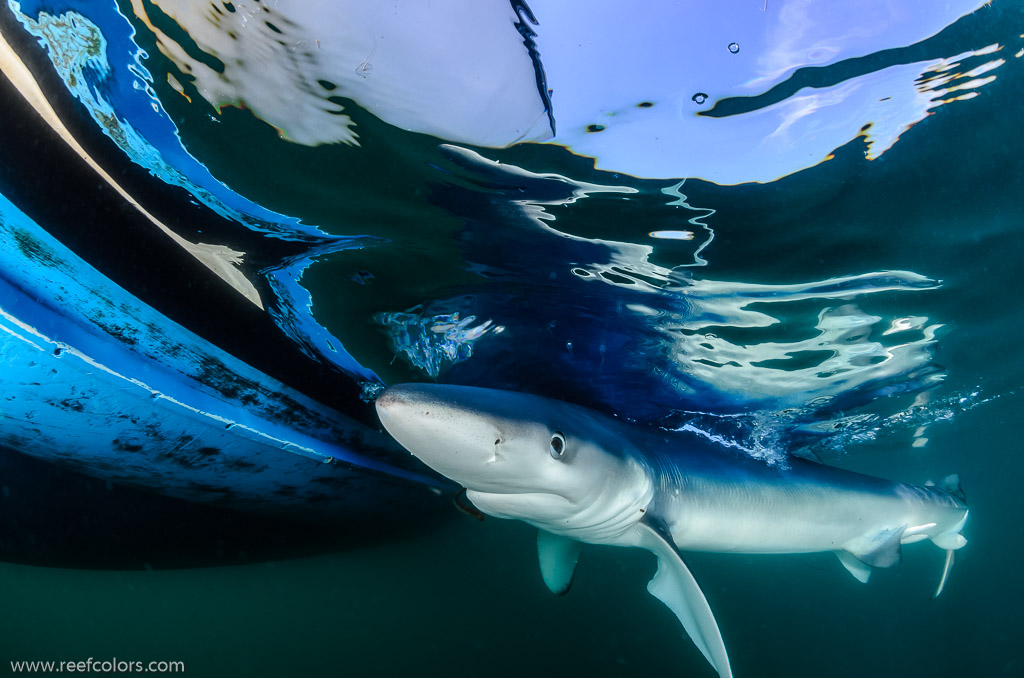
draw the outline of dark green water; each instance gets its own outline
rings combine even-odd
[[[671,614],[644,591],[655,564],[646,554],[596,547],[586,548],[572,592],[562,599],[547,593],[536,571],[533,530],[521,524],[454,516],[433,530],[375,547],[243,566],[167,571],[79,571],[3,564],[0,591],[5,602],[0,645],[5,658],[169,659],[185,661],[188,675],[498,675],[713,675],[691,643],[682,638]],[[860,469],[914,478],[955,468],[963,474],[972,508],[968,548],[961,552],[948,589],[938,601],[928,600],[941,568],[941,553],[925,544],[905,550],[904,564],[895,570],[879,572],[863,587],[838,568],[832,556],[760,556],[692,555],[690,561],[716,611],[737,675],[782,676],[1020,675],[1021,591],[1017,564],[1022,556],[1018,480],[1014,471],[1019,400],[1006,400],[938,426],[926,455],[913,455],[900,438],[850,452]]]
[[[227,107],[219,117],[184,100],[158,76],[153,86],[190,152],[231,188],[270,209],[338,234],[385,237],[386,245],[323,255],[303,275],[316,319],[387,383],[429,379],[390,344],[378,315],[466,297],[443,310],[486,313],[521,345],[488,335],[472,358],[441,372],[440,380],[531,390],[616,410],[635,406],[641,420],[645,373],[628,361],[649,349],[653,363],[670,362],[667,349],[638,341],[608,350],[619,371],[549,350],[537,337],[550,322],[575,318],[584,329],[559,338],[577,344],[619,323],[614,293],[585,295],[547,277],[542,249],[572,238],[653,246],[650,263],[669,268],[694,261],[691,243],[650,243],[649,231],[683,227],[702,210],[715,238],[700,254],[708,265],[689,269],[695,279],[789,286],[876,271],[910,271],[942,282],[936,289],[868,295],[855,299],[861,312],[882,318],[921,317],[938,326],[931,359],[946,377],[902,424],[856,426],[821,451],[831,463],[888,478],[918,482],[960,472],[972,511],[963,548],[942,598],[929,600],[942,568],[942,553],[926,543],[906,547],[901,567],[876,572],[866,587],[849,578],[830,554],[789,556],[691,555],[690,560],[719,620],[736,676],[1024,676],[1024,593],[1018,571],[1024,552],[1020,423],[1024,366],[1019,354],[1024,321],[1017,295],[1024,244],[1024,138],[1020,105],[1024,90],[1018,37],[1024,24],[1020,3],[1006,1],[962,21],[930,44],[943,55],[1001,40],[1006,64],[976,98],[937,108],[880,158],[867,161],[859,139],[839,149],[831,161],[768,184],[724,187],[692,179],[680,189],[699,211],[675,210],[661,190],[675,182],[640,181],[595,171],[589,161],[548,145],[487,152],[486,157],[579,181],[630,186],[636,195],[604,194],[547,209],[558,235],[533,240],[507,194],[451,161],[430,137],[400,132],[355,109],[362,145],[312,148],[286,143],[247,111]],[[547,593],[537,571],[532,528],[497,520],[475,521],[455,511],[349,549],[328,538],[261,550],[250,564],[178,569],[79,570],[0,562],[0,673],[11,660],[175,660],[198,676],[380,675],[499,676],[714,675],[667,609],[644,591],[655,565],[649,554],[587,546],[571,594],[561,599]],[[794,304],[777,325],[732,338],[741,347],[803,338],[824,303]],[[843,414],[875,413],[884,418],[907,411],[915,394],[880,394]],[[139,43],[152,55],[146,65],[158,75],[172,69],[140,27]],[[651,409],[666,408],[663,391],[651,396]]]

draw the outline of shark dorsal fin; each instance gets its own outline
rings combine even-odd
[[[648,524],[638,526],[642,533],[641,546],[655,553],[658,559],[658,570],[648,585],[648,591],[670,608],[680,621],[687,633],[704,656],[718,672],[721,678],[731,678],[732,674],[724,642],[714,616],[704,595],[675,546],[670,537]]]
[[[562,536],[551,533],[541,529],[538,533],[537,543],[538,549],[538,556],[542,578],[549,589],[557,595],[563,595],[567,593],[571,586],[582,546],[581,542]]]

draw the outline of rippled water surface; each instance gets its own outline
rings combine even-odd
[[[16,31],[42,84],[60,89],[60,111],[108,145],[105,156],[176,189],[150,208],[212,271],[196,279],[145,270],[167,251],[140,248],[118,230],[119,214],[58,237],[106,274],[174,319],[315,398],[336,388],[360,392],[352,416],[372,418],[371,395],[383,384],[428,380],[525,391],[583,404],[643,426],[694,430],[774,465],[798,455],[889,478],[918,483],[959,472],[972,509],[965,547],[941,599],[928,600],[941,569],[940,550],[908,546],[902,566],[857,584],[827,554],[786,556],[692,555],[692,565],[716,611],[737,676],[1024,675],[1019,482],[1023,315],[1015,295],[1022,256],[1024,11],[1015,0],[947,3],[947,17],[923,2],[883,16],[883,3],[748,2],[771,20],[704,8],[558,10],[535,3],[512,14],[525,27],[506,36],[509,8],[479,9],[475,31],[459,30],[435,11],[430,25],[390,27],[404,48],[394,49],[377,10],[295,3],[77,2],[10,2],[0,5],[5,37]],[[42,521],[27,541],[15,529],[0,570],[0,660],[116,658],[183,660],[192,675],[714,675],[671,616],[643,589],[654,567],[647,553],[588,547],[570,596],[555,598],[540,584],[531,528],[489,518],[480,523],[450,509],[358,530],[209,513],[82,479],[67,517]],[[221,275],[216,294],[262,311],[318,370],[315,384],[261,353],[250,329],[210,313],[204,288]],[[39,171],[27,172],[28,150],[7,151],[0,193],[31,214],[34,201],[60,202],[69,182],[47,153],[40,141]],[[8,483],[0,505],[38,515],[49,500],[46,489]],[[9,136],[30,112],[2,102]],[[417,56],[412,46],[432,35],[445,50]],[[477,100],[450,83],[481,82]],[[537,58],[548,79],[538,92]]]

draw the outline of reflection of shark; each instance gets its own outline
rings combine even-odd
[[[771,467],[726,450],[710,449],[695,438],[680,439],[631,427],[576,406],[529,395],[467,387],[422,384],[392,386],[379,396],[376,407],[386,428],[399,442],[429,466],[467,487],[467,497],[484,512],[497,517],[520,519],[539,527],[539,559],[545,583],[558,594],[568,590],[582,542],[644,548],[658,555],[659,568],[647,589],[673,610],[694,642],[722,677],[732,674],[719,628],[703,594],[680,555],[680,550],[762,553],[834,552],[856,579],[867,581],[871,567],[889,567],[900,562],[900,544],[929,539],[948,552],[940,592],[952,563],[952,553],[967,543],[960,533],[969,513],[954,482],[948,490],[891,482],[793,458],[787,468]]]

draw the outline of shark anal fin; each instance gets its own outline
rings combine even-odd
[[[539,530],[537,539],[539,563],[542,577],[549,590],[558,595],[563,595],[567,593],[571,586],[582,546],[581,542],[562,536],[553,534],[544,530]]]
[[[859,560],[848,552],[844,550],[838,550],[834,552],[840,562],[856,579],[862,583],[867,583],[871,574],[871,567]]]
[[[655,553],[658,559],[658,570],[648,585],[648,591],[673,611],[694,643],[719,674],[720,678],[731,678],[732,674],[727,652],[716,621],[705,596],[674,545],[650,526],[642,526],[643,534],[642,546]]]

